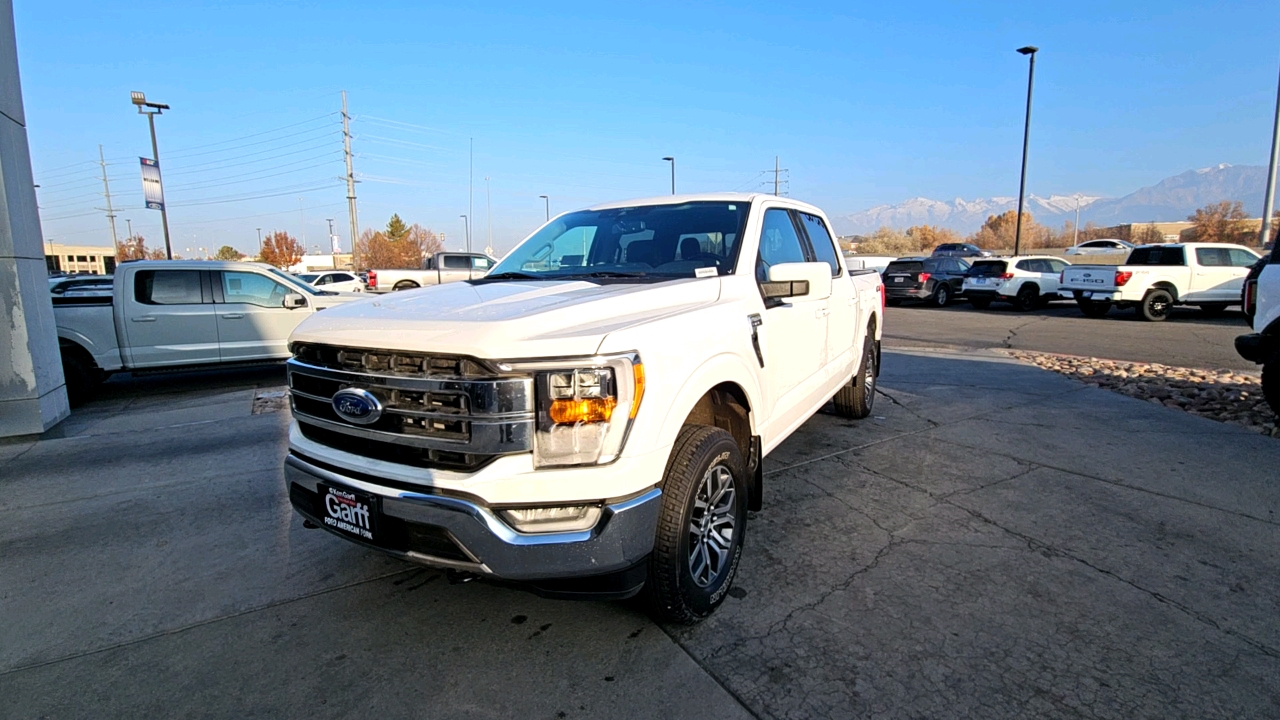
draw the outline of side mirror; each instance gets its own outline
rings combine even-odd
[[[283,303],[283,307],[290,309],[294,309],[304,307],[307,305],[305,298],[299,293],[288,293],[284,298]]]
[[[762,284],[762,292],[766,299],[779,299],[798,297],[819,300],[830,297],[832,279],[830,266],[824,262],[803,262],[801,263],[784,263],[771,266],[768,273],[769,281]]]

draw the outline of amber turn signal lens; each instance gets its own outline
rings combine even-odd
[[[557,424],[600,423],[609,421],[616,403],[616,399],[611,397],[574,400],[553,400],[549,412],[551,420]]]
[[[634,398],[630,409],[629,418],[634,420],[644,395],[645,385],[645,379],[644,366],[640,363],[633,364],[634,390]]]

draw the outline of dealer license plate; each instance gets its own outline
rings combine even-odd
[[[1094,292],[1090,291],[1082,291],[1081,293],[1081,297],[1084,298],[1092,298]]]
[[[374,542],[376,538],[377,501],[373,496],[344,488],[320,484],[318,487],[320,499],[319,517],[326,527],[367,542]]]
[[[899,283],[904,281],[904,277],[894,277],[894,282]]]
[[[986,278],[976,278],[971,281],[976,285],[986,285]]]

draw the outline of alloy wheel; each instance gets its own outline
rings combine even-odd
[[[688,529],[689,537],[689,564],[690,574],[695,584],[700,587],[708,587],[717,579],[729,564],[734,540],[736,493],[733,476],[729,469],[718,463],[711,466],[704,475],[696,495]]]

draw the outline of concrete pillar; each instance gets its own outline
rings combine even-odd
[[[0,0],[0,301],[5,315],[0,324],[0,437],[41,433],[66,417],[69,411],[48,284],[41,231],[32,174],[19,76],[12,0]]]

